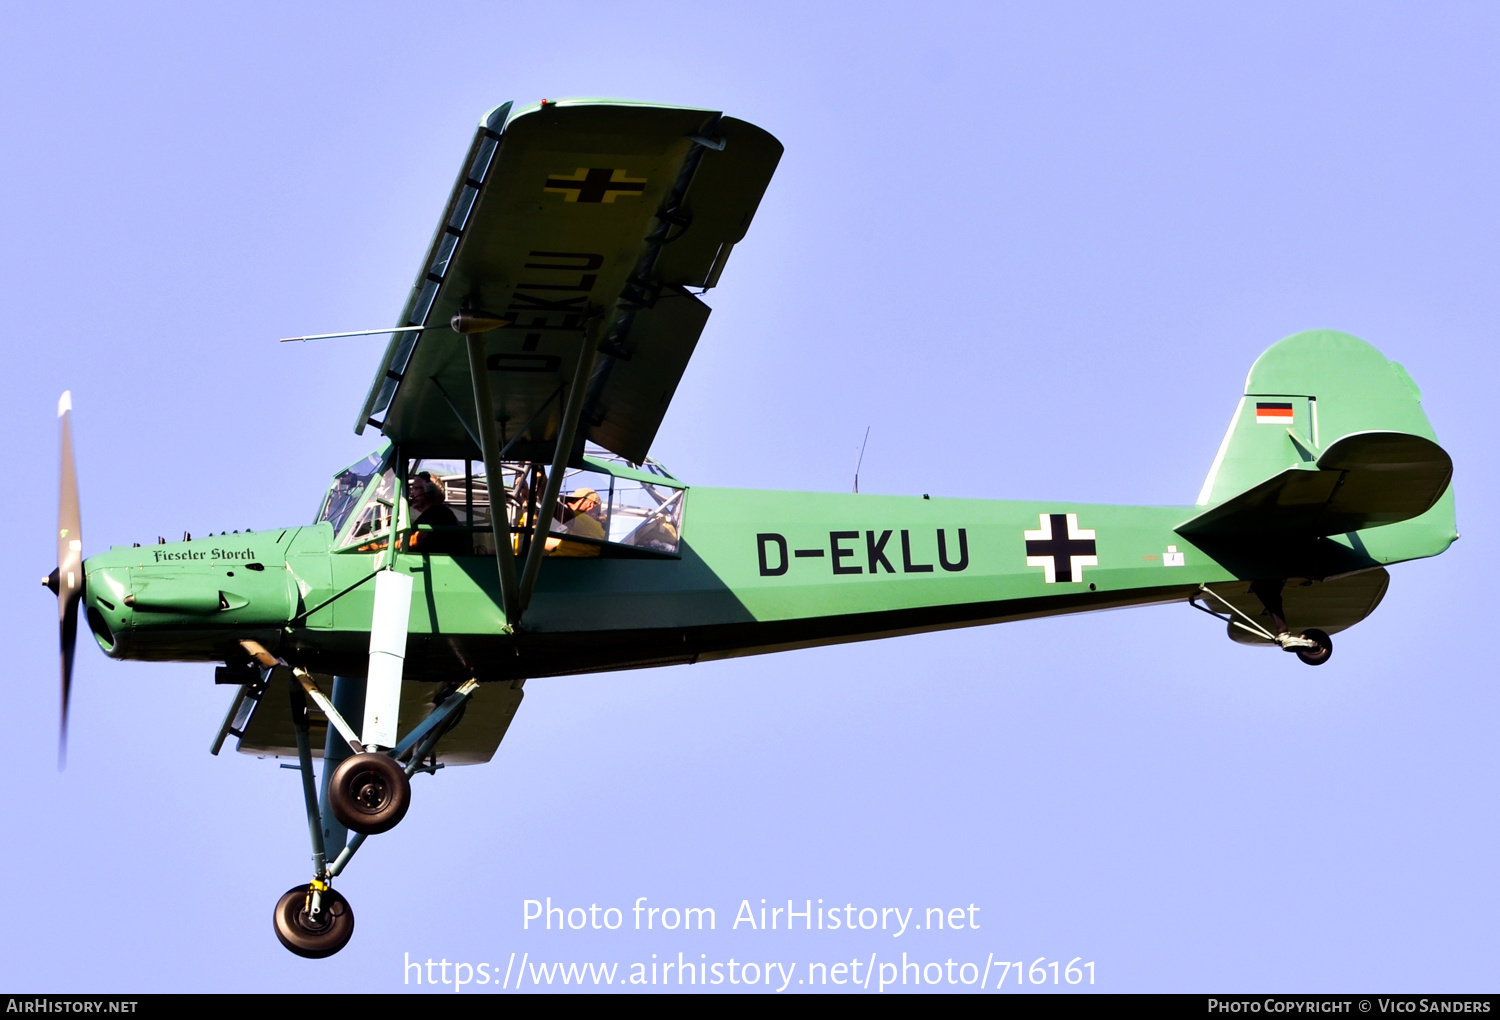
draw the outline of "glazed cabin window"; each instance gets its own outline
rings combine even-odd
[[[676,554],[680,543],[684,490],[665,484],[650,483],[622,478],[614,478],[609,514],[609,541],[617,544]]]
[[[548,526],[547,555],[565,557],[598,556],[610,544],[676,555],[680,545],[684,491],[659,464],[629,465],[619,459],[596,457],[591,451],[590,458],[605,463],[566,469],[560,486],[558,502]],[[402,540],[402,549],[430,555],[494,555],[489,477],[483,461],[427,458],[408,462],[406,493],[411,531]],[[502,465],[506,498],[506,515],[516,553],[528,550],[551,468],[536,462],[507,462]],[[654,476],[648,481],[618,477],[601,468],[614,464]],[[378,509],[366,504],[373,535],[381,534]],[[427,492],[421,499],[416,495],[419,487]]]
[[[383,461],[382,455],[378,452],[372,454],[336,475],[324,501],[316,522],[328,521],[336,534],[340,531],[370,481],[378,471]]]
[[[395,504],[395,472],[388,467],[373,485],[369,486],[363,506],[342,545],[355,547],[360,551],[369,551],[385,547],[390,532],[394,522]]]
[[[411,530],[404,540],[403,549],[433,555],[493,554],[493,541],[488,538],[490,524],[488,487],[483,463],[458,459],[429,459],[416,460],[410,464],[406,489]]]

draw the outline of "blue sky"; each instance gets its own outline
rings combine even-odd
[[[0,851],[0,985],[37,991],[402,990],[407,958],[473,962],[711,960],[1025,960],[1095,961],[1099,990],[1476,991],[1495,987],[1496,696],[1490,662],[1497,224],[1496,8],[1481,4],[637,4],[37,5],[10,10],[0,46],[0,302],[11,318],[4,422],[15,544],[0,597],[10,659],[0,705],[12,738]],[[867,425],[861,491],[1157,504],[1192,502],[1255,356],[1282,335],[1317,326],[1352,331],[1408,367],[1454,463],[1461,540],[1443,558],[1396,567],[1386,601],[1316,672],[1281,654],[1239,646],[1185,605],[1065,618],[676,668],[535,682],[495,762],[417,779],[408,820],[366,847],[339,885],[357,912],[355,941],[328,962],[297,960],[273,939],[271,905],[308,870],[296,775],[250,757],[205,753],[229,697],[207,666],[118,663],[81,647],[68,771],[55,772],[56,610],[35,579],[52,567],[57,393],[73,390],[86,547],[310,521],[329,475],[374,445],[350,429],[379,358],[379,340],[277,346],[278,336],[379,326],[395,319],[479,115],[501,101],[604,94],[721,109],[775,133],[787,151],[754,225],[708,302],[716,309],[652,453],[692,484],[845,491]],[[979,930],[891,933],[729,930],[738,905],[763,899],[900,909],[978,905]],[[705,933],[523,931],[524,899],[573,906],[714,906],[719,929]]]

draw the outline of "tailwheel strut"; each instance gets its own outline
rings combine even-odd
[[[1274,632],[1240,610],[1206,585],[1201,585],[1188,600],[1190,605],[1227,623],[1231,631],[1235,628],[1276,645],[1285,651],[1293,653],[1303,662],[1309,665],[1321,665],[1330,659],[1333,647],[1331,637],[1321,629],[1309,628],[1298,634],[1292,634],[1285,621],[1281,596],[1284,580],[1258,580],[1251,583],[1250,590],[1262,602],[1271,618]],[[1210,596],[1228,611],[1221,613],[1198,601],[1200,596]]]

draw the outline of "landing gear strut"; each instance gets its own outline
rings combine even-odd
[[[1309,665],[1320,665],[1328,661],[1332,652],[1331,636],[1319,629],[1309,628],[1296,635],[1292,634],[1285,620],[1281,594],[1285,583],[1284,579],[1253,581],[1249,591],[1258,598],[1270,616],[1274,632],[1248,616],[1206,585],[1201,585],[1188,601],[1192,606],[1226,622],[1231,629],[1237,628],[1295,654],[1303,662]],[[1197,601],[1200,595],[1211,596],[1229,612],[1222,614]]]
[[[354,921],[348,902],[330,886],[369,835],[388,831],[402,819],[410,803],[410,774],[442,768],[441,764],[422,765],[442,736],[458,721],[465,703],[479,685],[471,679],[451,693],[387,754],[365,751],[343,758],[327,775],[328,808],[342,826],[330,826],[326,832],[335,845],[329,847],[325,841],[324,819],[314,785],[306,691],[299,685],[288,686],[313,854],[314,876],[310,884],[294,887],[280,898],[273,913],[276,936],[292,953],[309,958],[329,957],[343,948],[352,936]],[[334,732],[342,718],[329,702],[330,735],[329,749],[337,745],[340,735]],[[325,748],[325,769],[333,757]],[[329,848],[337,854],[331,862],[326,854]],[[346,828],[356,833],[346,843]]]

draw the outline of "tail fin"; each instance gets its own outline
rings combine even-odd
[[[1376,544],[1393,546],[1376,563],[1440,554],[1456,537],[1450,486],[1452,461],[1439,445],[1420,404],[1420,392],[1403,368],[1360,339],[1337,331],[1320,330],[1298,333],[1273,345],[1252,365],[1243,396],[1197,501],[1203,511],[1177,529],[1184,535],[1229,539],[1279,536],[1305,538],[1343,534],[1405,522],[1398,535],[1390,528]]]

